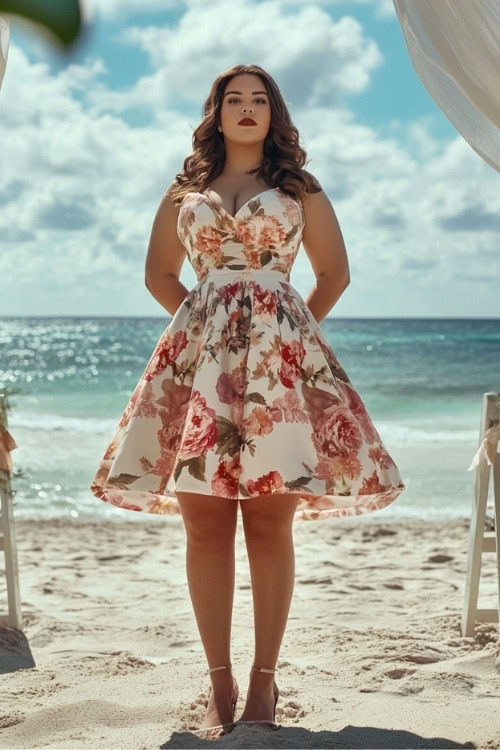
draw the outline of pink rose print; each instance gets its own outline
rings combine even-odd
[[[221,497],[230,498],[238,498],[238,492],[239,480],[242,469],[239,455],[237,455],[228,461],[221,459],[211,482],[211,489],[213,494]]]
[[[253,245],[255,242],[256,233],[255,228],[252,222],[247,219],[243,219],[238,221],[237,221],[235,229],[236,238],[245,246]],[[256,252],[256,256],[260,255]]]
[[[154,418],[157,414],[158,410],[155,404],[155,395],[151,381],[145,380],[141,394],[136,407],[133,412],[133,416],[135,417]]]
[[[244,248],[245,257],[245,261],[249,269],[261,269],[263,264],[263,259],[261,251],[254,247],[248,246]],[[249,281],[249,286],[253,283],[250,279]]]
[[[303,382],[301,387],[305,408],[309,415],[310,420],[314,430],[318,429],[323,418],[323,414],[327,409],[333,405],[342,406],[342,399],[338,396],[316,387],[312,387]]]
[[[251,496],[265,495],[277,493],[286,493],[288,490],[285,485],[282,477],[278,471],[272,471],[256,480],[257,481],[250,480],[246,483],[246,487]]]
[[[368,452],[368,457],[376,463],[383,469],[387,469],[391,467],[395,466],[394,461],[387,451],[381,443],[370,448]]]
[[[121,494],[108,490],[107,494],[109,502],[114,505],[122,508],[130,510],[141,511],[142,509],[140,506],[132,504],[126,502]]]
[[[363,432],[368,443],[373,443],[381,439],[373,424],[360,397],[353,387],[339,381],[338,389],[344,398],[346,404],[355,416],[358,421],[360,427]]]
[[[118,446],[118,442],[117,442],[113,439],[109,444],[107,448],[103,457],[103,460],[113,459],[115,456]]]
[[[258,243],[262,246],[273,249],[283,244],[286,237],[286,230],[275,216],[268,216],[264,215],[259,227],[257,224],[258,236]]]
[[[167,410],[161,410],[160,414],[162,426],[157,433],[158,442],[160,446],[160,455],[152,469],[152,473],[168,480],[174,469],[175,463],[178,455],[185,424],[187,418],[189,406],[188,400],[170,412]]]
[[[178,456],[178,461],[185,461],[190,458],[200,456],[209,451],[215,444],[217,440],[216,414],[215,410],[207,406],[206,400],[197,389],[193,389],[185,422],[187,424]]]
[[[283,211],[287,218],[289,222],[292,226],[298,225],[300,223],[301,215],[301,211],[298,203],[291,196],[284,194],[283,200],[285,207]]]
[[[276,309],[277,307],[275,294],[270,290],[264,289],[257,283],[249,282],[252,284],[254,292],[254,298],[253,313],[260,317],[262,323],[268,324],[276,314]]]
[[[322,455],[318,463],[315,468],[315,476],[319,479],[326,481],[328,485],[333,485],[336,481],[346,477],[352,480],[356,479],[361,475],[362,465],[356,453],[353,452],[331,456]]]
[[[273,429],[273,419],[270,413],[265,409],[261,407],[255,407],[247,418],[243,422],[243,429],[245,436],[260,436],[271,433]]]
[[[217,381],[216,390],[220,403],[232,404],[237,400],[242,400],[244,393],[246,381],[246,368],[243,361],[239,366],[233,369],[231,373],[221,373]]]
[[[307,423],[309,420],[307,413],[302,407],[297,392],[294,390],[287,390],[283,398],[275,399],[272,404],[273,408],[281,409],[285,418],[285,422],[289,423],[296,422]]]
[[[233,283],[226,283],[221,286],[218,291],[218,297],[221,302],[227,307],[228,307],[233,299],[234,299],[240,288],[240,283],[241,282],[237,281]]]
[[[389,487],[389,485],[385,485],[381,483],[376,471],[373,471],[372,475],[364,479],[362,486],[359,491],[359,495],[368,494],[372,494],[385,492]]]
[[[340,453],[359,452],[363,441],[363,438],[357,423],[347,409],[340,407],[332,407],[324,413],[323,417],[312,434],[312,439],[315,447],[319,455],[333,457]]]
[[[185,331],[178,331],[171,337],[168,332],[164,340],[161,340],[155,351],[150,365],[144,377],[146,380],[150,380],[154,377],[163,372],[168,366],[173,364],[179,355],[186,347],[188,343],[188,339]]]
[[[195,236],[194,248],[200,252],[206,254],[207,258],[211,259],[213,266],[218,261],[222,261],[221,242],[221,236],[217,229],[210,225],[204,225],[198,229]]]
[[[177,384],[173,378],[164,378],[161,382],[161,389],[164,395],[157,399],[157,404],[165,409],[165,413],[169,419],[174,419],[178,412],[189,402],[191,394],[191,387],[183,384]]]
[[[291,388],[294,386],[294,382],[301,377],[301,372],[300,368],[305,356],[305,349],[301,340],[295,340],[288,343],[284,344],[281,351],[282,359],[279,375],[281,381],[286,387]]]

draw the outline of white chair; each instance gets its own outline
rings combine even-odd
[[[7,585],[8,613],[0,613],[0,619],[6,622],[11,627],[22,631],[22,619],[15,531],[10,477],[12,469],[12,463],[10,455],[10,451],[18,447],[7,429],[7,395],[0,392],[0,492],[1,504],[0,527],[0,550],[4,551],[6,581]]]
[[[500,455],[497,451],[500,437],[500,393],[489,392],[483,394],[482,410],[480,424],[479,447],[467,471],[476,470],[475,481],[475,493],[469,533],[469,546],[461,630],[462,636],[474,636],[475,621],[484,622],[499,623],[500,596],[500,525],[498,520],[500,516]],[[496,552],[498,596],[498,608],[477,608],[482,559],[482,552]],[[488,490],[491,468],[493,469],[494,516],[487,512]]]

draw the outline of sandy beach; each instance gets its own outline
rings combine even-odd
[[[379,517],[295,523],[296,585],[275,679],[280,689],[276,718],[283,728],[273,733],[264,727],[238,727],[214,744],[237,748],[270,747],[319,748],[500,748],[500,648],[497,624],[477,624],[474,638],[461,638],[460,627],[468,538],[468,519],[446,522],[406,521],[398,524],[385,522]],[[185,570],[185,533],[180,516],[137,522],[16,521],[24,628],[22,635],[1,626],[1,665],[0,748],[113,748],[196,747],[207,743],[189,732],[201,723],[210,683],[188,592]],[[240,515],[236,540],[236,584],[231,658],[240,688],[236,719],[243,709],[253,646],[253,618],[248,564]],[[479,605],[496,606],[496,582],[493,555],[484,555]],[[5,583],[2,577],[1,606],[5,605]]]

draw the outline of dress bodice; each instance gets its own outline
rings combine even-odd
[[[190,262],[199,281],[213,269],[224,270],[253,270],[262,269],[282,272],[287,278],[299,249],[305,223],[302,202],[293,198],[279,188],[271,188],[263,191],[246,202],[233,216],[224,209],[219,195],[210,189],[203,192],[188,192],[180,204],[177,225],[177,233],[186,250]]]

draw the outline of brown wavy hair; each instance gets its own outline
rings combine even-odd
[[[225,158],[225,147],[223,133],[218,130],[224,91],[227,83],[237,74],[250,73],[260,77],[268,93],[271,111],[270,126],[263,145],[263,158],[259,166],[248,172],[254,174],[272,188],[278,187],[296,200],[304,192],[317,192],[322,189],[316,178],[303,168],[307,158],[306,152],[299,144],[299,132],[293,124],[281,92],[273,78],[260,66],[252,64],[242,65],[234,66],[220,74],[214,81],[203,108],[204,117],[194,132],[192,137],[193,153],[184,159],[182,171],[176,174],[174,182],[168,189],[169,194],[174,203],[179,204],[188,192],[201,192],[207,189],[212,182],[223,170]]]

